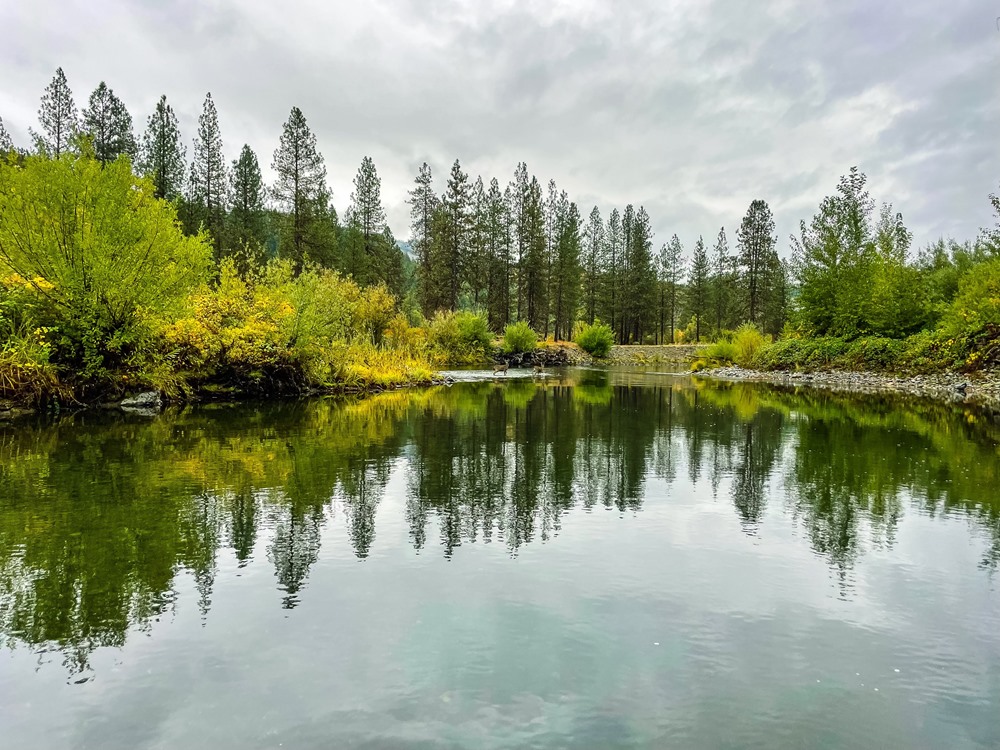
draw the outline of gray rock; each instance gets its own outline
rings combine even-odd
[[[163,405],[162,399],[159,393],[154,391],[149,391],[128,397],[120,402],[121,408],[125,410],[148,412],[158,412],[162,409]]]

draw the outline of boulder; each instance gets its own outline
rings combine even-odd
[[[148,412],[157,412],[161,410],[163,405],[162,399],[159,393],[155,391],[148,391],[131,396],[121,401],[120,405],[122,409],[126,410]]]

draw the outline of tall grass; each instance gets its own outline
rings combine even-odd
[[[771,342],[771,338],[762,333],[755,325],[747,323],[743,325],[731,334],[721,338],[704,349],[694,364],[694,370],[700,370],[710,366],[716,367],[734,364],[744,368],[757,367],[761,356]]]

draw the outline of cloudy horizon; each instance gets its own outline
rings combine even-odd
[[[340,2],[251,3],[228,0],[133,3],[111,0],[76,8],[51,0],[0,8],[6,43],[0,51],[0,116],[17,145],[27,146],[43,89],[61,65],[81,110],[98,81],[105,80],[130,108],[138,136],[161,93],[177,112],[188,156],[206,91],[217,104],[227,161],[247,143],[256,151],[268,181],[273,153],[290,108],[300,106],[319,141],[338,213],[344,213],[362,156],[372,156],[382,179],[382,194],[391,229],[399,240],[410,237],[406,193],[421,162],[431,163],[439,192],[456,157],[468,174],[507,183],[521,160],[544,183],[553,178],[586,215],[596,203],[604,214],[630,203],[647,207],[658,246],[676,232],[689,252],[699,234],[711,243],[724,225],[731,241],[751,199],[764,198],[776,215],[779,253],[787,254],[788,238],[854,164],[868,175],[871,196],[901,211],[919,249],[940,236],[965,241],[995,222],[986,196],[1000,186],[1000,153],[995,140],[1000,112],[1000,91],[995,82],[1000,47],[995,8],[973,0],[955,0],[943,13],[939,2],[823,4],[774,0],[749,5],[733,2],[634,2],[623,8],[606,1],[480,4],[470,0],[375,0],[361,7]]]

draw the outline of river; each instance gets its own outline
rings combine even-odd
[[[150,417],[102,411],[0,426],[0,738],[8,748],[617,748],[1000,748],[1000,425],[961,406],[783,389],[761,384],[696,381],[676,373],[576,369],[530,377],[466,378],[448,387],[395,391],[363,399],[319,399],[189,407]]]

